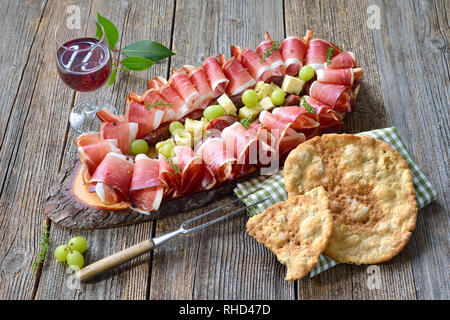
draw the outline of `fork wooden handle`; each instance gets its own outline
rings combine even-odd
[[[104,258],[85,267],[78,271],[77,271],[76,275],[79,280],[83,281],[93,277],[101,273],[106,270],[118,265],[122,263],[140,255],[154,248],[154,243],[152,239],[148,239],[135,245]]]

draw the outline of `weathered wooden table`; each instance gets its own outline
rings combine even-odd
[[[141,73],[122,72],[114,87],[106,87],[93,94],[106,98],[123,110],[125,96],[132,91],[140,93],[146,89],[146,80],[156,75],[168,76],[171,69],[186,64],[200,65],[206,57],[222,52],[228,54],[230,44],[254,47],[262,40],[266,30],[276,39],[290,35],[303,35],[308,28],[315,30],[315,36],[322,37],[356,53],[357,60],[365,68],[365,77],[354,113],[347,117],[345,131],[356,132],[390,126],[396,127],[414,158],[439,191],[438,199],[420,212],[413,237],[401,254],[380,266],[382,284],[379,289],[368,289],[367,266],[340,265],[314,278],[289,283],[283,280],[285,270],[271,253],[246,235],[244,228],[246,218],[242,215],[193,235],[176,239],[155,251],[108,272],[99,279],[82,285],[80,290],[69,289],[70,273],[51,256],[54,248],[76,235],[84,236],[90,245],[85,259],[92,262],[147,238],[173,229],[186,219],[218,205],[214,204],[202,209],[149,223],[111,229],[91,231],[67,230],[53,223],[50,227],[51,252],[39,272],[32,272],[31,266],[38,251],[40,237],[46,220],[43,209],[52,181],[76,153],[73,143],[75,133],[68,125],[69,107],[91,95],[73,93],[58,77],[54,61],[54,29],[61,21],[71,1],[8,1],[1,2],[0,69],[1,78],[0,117],[0,299],[293,299],[449,299],[449,188],[448,173],[449,143],[449,24],[450,6],[447,0],[433,1],[295,1],[291,0],[211,1],[125,1],[88,0],[74,3],[89,9],[93,17],[97,11],[114,21],[119,28],[121,45],[142,39],[157,40],[176,51],[177,55]],[[380,28],[368,28],[367,20],[380,9]]]

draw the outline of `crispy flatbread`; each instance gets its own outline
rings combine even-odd
[[[387,261],[399,253],[410,239],[416,223],[417,207],[411,173],[405,160],[385,142],[369,137],[363,137],[347,134],[329,134],[314,138],[300,145],[289,154],[284,166],[284,177],[289,197],[299,195],[319,186],[323,186],[327,190],[333,222],[333,231],[325,253],[336,261],[359,264],[373,264]]]
[[[332,230],[332,220],[328,206],[328,199],[325,191],[321,186],[302,195],[290,198],[286,201],[278,203],[268,208],[262,213],[254,216],[250,218],[247,224],[247,232],[259,242],[271,250],[277,257],[279,261],[287,266],[286,280],[291,281],[303,278],[317,263],[320,255],[326,247]]]

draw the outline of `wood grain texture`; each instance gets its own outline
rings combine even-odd
[[[360,92],[356,101],[355,111],[351,114],[346,115],[344,132],[359,132],[388,126],[386,115],[386,109],[383,102],[372,32],[366,25],[367,15],[367,3],[362,1],[311,1],[303,4],[297,1],[285,1],[285,7],[286,31],[287,35],[297,34],[304,35],[307,29],[312,29],[315,33],[314,37],[326,39],[334,43],[344,50],[348,50],[354,52],[359,65],[364,68],[365,73]],[[388,263],[387,268],[383,263],[380,270],[389,269],[389,273],[381,271],[384,278],[381,288],[375,292],[367,287],[366,282],[369,276],[366,271],[368,266],[355,267],[342,267],[333,268],[318,276],[319,279],[305,279],[299,282],[299,298],[306,297],[310,299],[368,299],[372,298],[385,299],[404,298],[415,299],[414,281],[411,269],[411,263],[410,259],[398,256]],[[339,283],[341,294],[336,296],[336,289],[334,285],[327,285],[317,290],[310,290],[317,282],[324,283]],[[351,276],[342,277],[342,273],[347,274],[348,268],[351,270]],[[402,285],[392,287],[388,284],[394,282]]]
[[[242,215],[231,220],[210,227],[188,237],[180,237],[155,250],[153,257],[150,290],[150,299],[294,299],[294,286],[283,280],[284,269],[268,251],[245,234],[245,217]],[[178,54],[172,58],[172,67],[176,68],[186,64],[201,65],[208,56],[223,53],[230,57],[229,48],[232,44],[254,48],[263,40],[264,31],[269,31],[272,37],[280,40],[284,37],[282,1],[222,1],[218,2],[194,1],[177,1],[174,29],[173,48]],[[156,236],[178,227],[182,221],[233,199],[225,196],[221,201],[192,212],[167,218],[156,223]]]
[[[418,299],[450,299],[450,278],[448,270],[449,244],[449,179],[448,175],[449,161],[449,105],[450,97],[448,40],[450,36],[449,20],[450,8],[448,1],[405,1],[368,1],[381,9],[381,28],[372,31],[376,48],[377,66],[383,81],[381,86],[390,126],[396,126],[410,153],[438,191],[438,199],[419,212],[416,229],[408,246],[411,257],[412,268]]]
[[[66,273],[68,269],[50,257],[45,263],[35,299],[145,299],[147,295],[147,285],[149,273],[149,254],[145,254],[137,259],[126,263],[119,267],[106,272],[100,277],[81,284],[80,290],[71,290],[66,287],[72,273]],[[167,45],[170,41],[171,28],[173,9],[173,2],[149,1],[142,1],[138,2],[130,1],[111,2],[106,1],[93,1],[91,5],[91,15],[95,15],[97,11],[114,22],[119,30],[120,37],[118,47],[122,47],[128,43],[135,41],[149,38]],[[67,242],[71,236],[80,235],[87,239],[89,246],[85,259],[87,264],[93,262],[131,246],[150,237],[152,233],[152,223],[145,223],[137,225],[119,228],[113,232],[109,230],[87,231],[72,231],[53,224],[51,233],[52,251],[59,244]],[[129,92],[134,91],[140,94],[145,90],[146,78],[167,73],[168,60],[153,66],[149,71],[138,73],[120,72],[113,88],[105,87],[93,93],[77,95],[77,100],[81,100],[91,96],[99,96],[110,100],[123,113],[125,105],[125,99]],[[69,131],[66,149],[60,153],[64,155],[63,167],[78,156],[73,141],[76,136],[75,131]],[[152,19],[148,18],[151,12]]]

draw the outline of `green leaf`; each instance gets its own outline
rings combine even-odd
[[[115,82],[117,73],[117,69],[114,69],[111,74],[108,82],[108,86],[110,86]]]
[[[123,48],[121,51],[123,54],[129,57],[141,57],[149,59],[155,61],[159,61],[176,54],[163,45],[161,43],[149,40],[142,40],[130,44]]]
[[[119,38],[119,34],[117,29],[115,25],[109,20],[97,13],[98,22],[101,24],[105,33],[110,49],[113,50],[115,47]],[[99,27],[97,25],[97,31],[96,35],[97,37]]]
[[[101,39],[103,35],[103,31],[99,23],[97,21],[96,24],[96,31],[95,38],[99,40]]]
[[[142,71],[150,67],[154,64],[154,61],[143,57],[135,56],[137,57],[127,57],[120,61],[122,65],[123,65],[127,68],[134,71]]]

